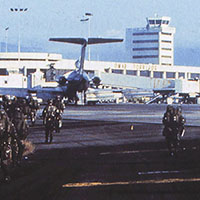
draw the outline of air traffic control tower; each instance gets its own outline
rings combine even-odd
[[[127,60],[128,62],[137,63],[145,63],[149,64],[149,63],[162,65],[169,66],[173,66],[174,64],[174,38],[175,28],[169,26],[170,22],[170,17],[159,17],[155,16],[157,17],[151,17],[147,18],[147,24],[145,28],[127,28],[126,31],[126,44]]]

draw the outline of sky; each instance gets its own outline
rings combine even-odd
[[[21,45],[35,51],[48,51],[54,53],[63,53],[65,57],[78,57],[80,52],[80,47],[69,44],[62,44],[47,41],[51,37],[88,37],[88,22],[80,22],[86,12],[94,14],[90,19],[90,36],[125,38],[125,34],[126,28],[146,27],[146,17],[152,17],[156,14],[159,16],[167,16],[171,17],[171,26],[176,27],[175,40],[175,59],[177,53],[178,59],[177,64],[185,64],[200,65],[200,59],[198,56],[200,52],[200,5],[199,0],[113,0],[32,0],[0,0],[0,41],[5,43],[6,33],[5,28],[9,26],[8,35],[8,43],[17,45],[18,37],[18,28],[20,23],[20,29]],[[118,48],[120,49],[123,44],[110,44],[103,47],[101,44],[100,47],[92,47],[91,52],[103,51],[100,56],[105,53],[112,51],[116,53]],[[9,8],[28,8],[28,12],[11,12]],[[187,62],[186,54],[190,54]],[[97,54],[95,59],[98,59]],[[105,52],[103,50],[105,47]]]

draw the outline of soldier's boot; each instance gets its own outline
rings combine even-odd
[[[7,183],[9,183],[11,180],[11,178],[8,171],[9,171],[8,168],[8,166],[4,165],[6,164],[1,163],[1,167],[3,172],[3,181]]]
[[[45,135],[45,143],[48,143],[48,132],[46,130]]]
[[[13,148],[12,151],[12,167],[15,167],[17,162],[17,153],[15,148]]]
[[[19,167],[23,156],[23,155],[25,147],[25,145],[21,143],[19,146],[19,150],[17,158],[17,164]]]
[[[60,129],[58,124],[56,127],[56,133],[60,133]]]
[[[52,143],[53,138],[53,134],[51,132],[50,135],[50,142],[48,143]]]

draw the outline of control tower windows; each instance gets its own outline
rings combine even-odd
[[[164,20],[163,19],[162,24],[164,24],[168,25],[169,23],[169,21],[168,20]]]
[[[156,25],[161,25],[161,20],[156,20]]]

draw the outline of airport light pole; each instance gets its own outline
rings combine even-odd
[[[5,30],[5,43],[6,45],[5,50],[7,54],[8,51],[8,33],[9,27],[6,27]]]
[[[20,60],[20,59],[19,55],[20,57],[21,47],[21,32],[20,28],[21,30],[20,23],[20,14],[28,11],[28,8],[10,8],[10,11],[18,14],[18,60]]]
[[[88,24],[88,39],[90,36],[91,29],[90,25],[91,27],[90,18],[94,15],[91,13],[85,13],[84,18],[79,21],[84,22],[86,22],[87,20]],[[90,55],[91,57],[90,52],[90,46],[88,46],[88,61],[90,61]]]

